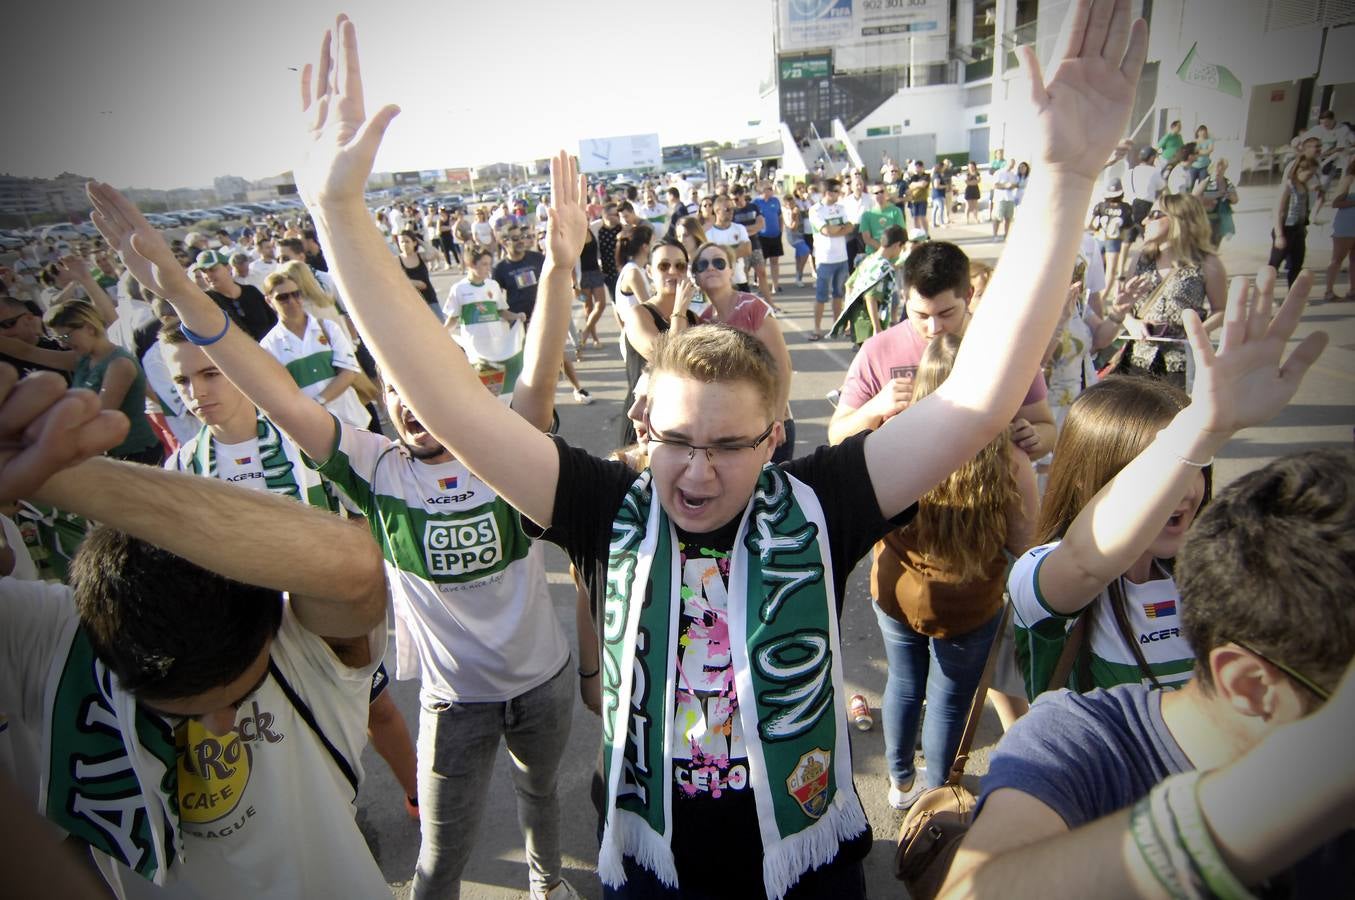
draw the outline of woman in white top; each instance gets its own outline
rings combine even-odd
[[[489,250],[480,247],[466,253],[467,276],[454,284],[443,305],[446,327],[468,352],[478,359],[500,361],[510,358],[516,350],[511,331],[512,322],[525,321],[525,316],[510,311],[502,288],[490,277],[493,255]]]
[[[301,288],[282,271],[274,271],[265,281],[266,299],[278,316],[280,322],[259,342],[261,346],[286,367],[299,387],[310,397],[325,406],[339,419],[358,428],[368,428],[372,420],[354,389],[361,370],[356,358],[352,342],[341,324],[312,316],[305,310]]]
[[[653,230],[649,225],[642,223],[635,226],[630,234],[618,237],[619,255],[625,262],[618,275],[615,303],[619,323],[623,328],[628,311],[650,299],[655,293],[646,271],[653,239]]]

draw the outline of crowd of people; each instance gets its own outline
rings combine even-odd
[[[506,743],[532,898],[578,897],[561,870],[562,829],[597,829],[597,871],[607,898],[863,898],[871,831],[851,758],[850,727],[870,710],[845,684],[839,623],[852,570],[865,556],[888,669],[881,709],[891,807],[905,812],[949,781],[975,695],[985,683],[1003,725],[965,839],[936,883],[940,896],[1336,897],[1355,877],[1355,770],[1339,751],[1354,719],[1355,456],[1330,449],[1281,458],[1214,493],[1213,460],[1235,433],[1280,415],[1327,343],[1320,331],[1289,347],[1313,282],[1300,266],[1311,189],[1344,215],[1352,176],[1326,173],[1323,137],[1298,139],[1274,222],[1291,285],[1277,305],[1275,269],[1230,281],[1216,252],[1237,195],[1203,125],[1190,146],[1173,130],[1117,174],[1148,35],[1122,0],[1078,0],[1044,76],[1027,46],[1035,166],[998,157],[988,171],[919,162],[810,183],[647,184],[601,193],[565,151],[552,159],[549,202],[465,210],[403,203],[371,211],[363,188],[395,106],[366,110],[354,24],[342,15],[301,78],[308,153],[295,169],[308,217],[260,220],[241,232],[168,239],[112,186],[89,184],[100,247],[54,248],[30,283],[9,272],[0,312],[0,524],[0,802],[15,822],[35,812],[56,824],[119,897],[387,897],[390,890],[354,818],[368,740],[390,767],[421,837],[411,896],[455,897],[478,840],[499,745]],[[822,446],[796,449],[791,363],[778,302],[783,254],[815,279],[812,341],[846,338],[856,347]],[[579,403],[593,402],[574,368],[612,307],[628,388],[616,453],[601,459],[560,438],[555,403],[561,373]],[[34,826],[3,855],[7,881],[62,896],[97,896],[97,888]],[[562,811],[560,775],[578,698],[602,720],[591,817]],[[993,269],[933,233],[960,212],[977,225],[985,186],[1004,252]],[[545,543],[566,552],[577,592],[576,635],[566,634],[548,595]],[[420,685],[414,735],[387,689],[391,675]],[[461,275],[440,298],[431,275]]]

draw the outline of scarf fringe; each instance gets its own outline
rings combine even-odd
[[[678,883],[675,861],[670,844],[641,817],[632,812],[614,809],[605,830],[599,854],[598,873],[601,881],[610,888],[621,888],[626,882],[623,857],[629,855],[641,866],[655,875],[666,888],[677,889]]]
[[[862,834],[869,826],[864,810],[852,786],[847,784],[837,791],[832,805],[818,821],[800,832],[783,838],[777,846],[768,851],[764,847],[763,879],[769,900],[781,900],[806,872],[824,865],[836,858],[841,843]]]

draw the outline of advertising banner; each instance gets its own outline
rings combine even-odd
[[[644,134],[581,140],[579,144],[579,161],[582,172],[592,173],[637,169],[659,169],[663,160],[658,134]]]
[[[914,64],[919,65],[945,61],[948,51],[949,0],[778,0],[778,49],[782,54],[831,47],[835,69],[840,72]]]

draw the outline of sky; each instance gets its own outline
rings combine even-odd
[[[776,129],[773,120],[751,128],[747,121],[761,118],[758,86],[770,73],[772,0],[496,0],[487,3],[458,0],[349,0],[341,6],[304,0],[280,3],[257,0],[45,0],[18,4],[6,14],[6,61],[10,87],[0,101],[7,133],[0,147],[0,173],[43,178],[70,171],[124,187],[159,188],[210,186],[214,177],[229,174],[254,179],[286,172],[299,157],[299,68],[317,59],[320,37],[340,11],[356,22],[369,111],[391,101],[403,108],[384,140],[374,171],[400,171],[531,160],[563,148],[577,154],[579,139],[658,132],[662,144],[747,138]]]

